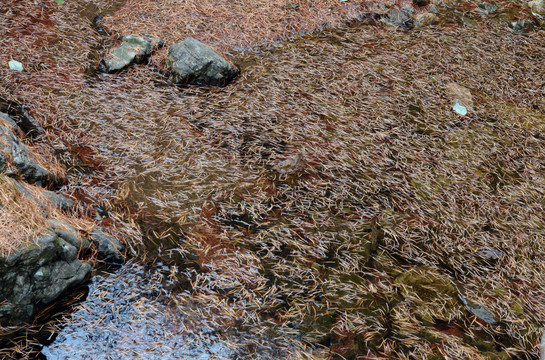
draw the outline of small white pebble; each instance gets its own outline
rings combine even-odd
[[[10,69],[16,71],[23,71],[23,67],[22,63],[19,62],[15,60],[10,60],[8,64]]]

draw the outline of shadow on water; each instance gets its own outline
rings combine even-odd
[[[232,358],[234,350],[220,341],[221,333],[204,325],[198,328],[188,329],[189,322],[184,315],[168,305],[169,299],[169,287],[174,285],[170,268],[157,264],[151,269],[130,262],[112,273],[96,274],[90,286],[87,298],[69,315],[65,324],[58,332],[54,342],[43,347],[42,355],[49,359],[153,359],[207,359]]]

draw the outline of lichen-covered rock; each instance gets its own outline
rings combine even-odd
[[[27,146],[21,142],[9,127],[0,125],[0,172],[10,175],[20,175],[29,182],[40,184],[54,182],[58,181],[57,177],[52,173],[40,166]]]
[[[180,84],[213,85],[218,86],[224,86],[240,73],[235,66],[212,49],[194,38],[188,37],[182,42],[173,44],[170,48],[166,63],[168,69],[171,77],[175,83]]]
[[[393,25],[404,27],[412,27],[414,24],[413,13],[414,15],[414,9],[411,7],[405,7],[400,9],[394,8],[389,10],[384,20],[386,22]]]
[[[485,14],[489,14],[488,15],[496,13],[498,11],[498,7],[497,6],[490,3],[484,2],[483,2],[479,4],[478,10]]]
[[[437,16],[434,14],[430,12],[423,12],[425,13],[420,13],[415,15],[414,20],[414,25],[418,27],[425,27],[425,26],[437,24],[438,20]]]
[[[37,244],[23,248],[12,256],[0,258],[0,325],[15,325],[30,321],[34,315],[36,305],[41,304],[46,305],[57,299],[64,292],[68,289],[84,282],[88,276],[91,269],[90,264],[82,263],[77,257],[77,249],[62,239],[54,233],[49,233],[42,236],[37,240]]]
[[[97,248],[100,254],[105,258],[113,261],[118,263],[122,263],[125,259],[123,254],[124,248],[119,241],[115,238],[105,233],[99,228],[96,228],[90,235],[89,239],[93,242],[97,244]]]
[[[90,241],[82,237],[76,229],[69,224],[63,221],[57,220],[49,220],[52,230],[62,239],[67,242],[71,245],[78,249],[84,250],[88,249],[90,245]]]
[[[121,46],[111,51],[99,64],[99,71],[110,73],[121,71],[130,65],[134,63],[136,64],[144,62],[149,57],[156,47],[159,47],[163,45],[163,41],[144,35],[140,36],[128,35],[122,38]]]

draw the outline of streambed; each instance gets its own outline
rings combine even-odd
[[[343,28],[322,31],[251,52],[234,54],[234,63],[243,64],[241,76],[225,88],[174,88],[151,66],[136,66],[115,76],[90,72],[101,50],[90,50],[76,86],[53,84],[46,94],[57,113],[101,160],[102,172],[73,167],[71,175],[72,190],[82,189],[90,196],[103,200],[108,211],[125,213],[142,228],[142,239],[132,239],[137,260],[111,273],[95,275],[88,297],[65,318],[54,341],[41,351],[49,359],[88,358],[327,358],[335,356],[381,358],[528,358],[535,355],[544,305],[534,300],[544,297],[542,202],[543,176],[543,89],[539,83],[544,70],[542,33],[520,34],[484,17],[478,27],[462,26],[448,16],[439,27],[409,30],[359,22]],[[449,82],[459,82],[472,90],[476,112],[464,118],[455,114],[444,91]],[[482,305],[500,321],[491,324],[478,318],[464,306],[465,298]],[[87,25],[78,36],[84,49],[99,49],[103,40]],[[487,248],[502,250],[498,262],[483,261],[475,254]],[[79,50],[59,43],[50,52]]]

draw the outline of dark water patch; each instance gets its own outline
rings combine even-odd
[[[129,263],[114,273],[103,273],[94,277],[86,300],[66,318],[67,322],[58,332],[54,341],[43,348],[42,353],[48,359],[70,359],[75,357],[83,359],[108,359],[114,356],[118,359],[131,359],[135,357],[146,359],[241,359],[248,358],[247,352],[259,353],[261,358],[268,359],[282,356],[282,352],[275,354],[254,345],[245,350],[245,343],[254,337],[253,329],[240,325],[219,328],[214,326],[187,302],[186,308],[175,307],[169,289],[176,282],[173,268],[158,263],[151,268]],[[232,343],[234,331],[238,344]]]
[[[71,289],[66,294],[62,295],[60,300],[46,306],[36,306],[37,314],[32,324],[15,327],[8,327],[0,328],[0,357],[4,359],[47,359],[41,352],[43,345],[52,343],[56,338],[58,334],[58,327],[63,321],[64,316],[72,311],[85,300],[89,291],[89,283],[82,285],[75,289]]]
[[[0,98],[0,112],[4,112],[11,116],[21,130],[28,136],[32,137],[36,137],[44,134],[44,130],[34,118],[28,111],[22,103],[18,102]]]

